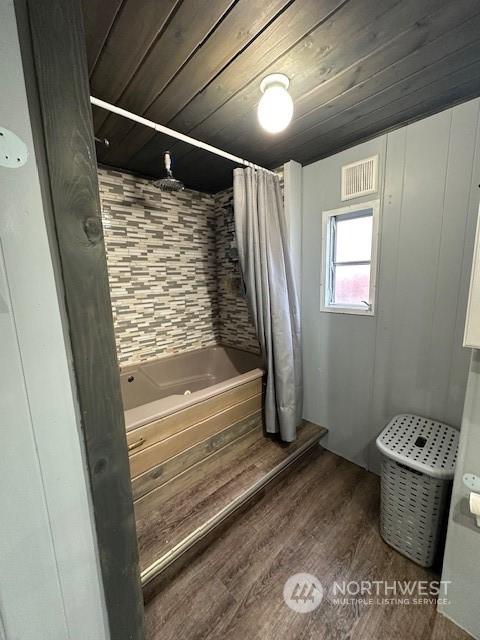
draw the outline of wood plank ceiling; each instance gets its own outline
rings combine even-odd
[[[291,158],[306,164],[398,126],[480,94],[480,1],[471,0],[83,0],[91,94],[272,169]],[[109,149],[97,144],[98,162],[154,177],[163,176],[163,153],[167,148],[173,151],[175,172],[189,187],[212,193],[231,185],[233,164],[94,107],[95,134],[110,141]],[[259,127],[256,117],[260,80],[271,71],[287,73],[295,106],[294,119],[286,131],[272,136]]]

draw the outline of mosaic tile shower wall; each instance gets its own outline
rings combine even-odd
[[[158,357],[221,343],[258,353],[259,347],[246,302],[236,248],[231,188],[213,196],[188,190],[172,194],[159,192],[150,181],[121,172],[99,168],[98,172],[104,232],[118,357],[121,365],[143,362]],[[284,175],[279,171],[282,188]]]
[[[259,345],[250,315],[245,295],[243,289],[243,281],[239,265],[235,236],[233,205],[233,188],[215,194],[216,201],[217,219],[216,237],[218,304],[218,317],[219,321],[218,332],[220,343],[251,351],[259,352]],[[280,180],[280,186],[283,194],[284,182],[283,167],[276,170]]]
[[[140,362],[164,355],[212,345],[219,341],[217,317],[217,280],[215,198],[210,195],[187,190],[172,194],[159,192],[149,181],[125,173],[99,168],[98,172],[104,231],[118,356],[120,364]]]
[[[216,199],[216,238],[218,309],[218,333],[220,342],[225,345],[234,346],[241,349],[258,352],[259,346],[254,327],[252,322],[243,288],[243,280],[239,264],[235,236],[233,205],[233,189],[230,188],[215,195]]]

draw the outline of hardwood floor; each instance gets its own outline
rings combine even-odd
[[[299,429],[297,441],[287,446],[264,437],[261,426],[249,432],[145,496],[135,503],[135,511],[140,560],[140,570],[144,570],[247,490],[260,481],[279,464],[286,460],[300,447],[316,436],[318,441],[325,429],[307,422]]]
[[[331,586],[334,581],[399,580],[425,580],[438,579],[437,575],[414,564],[383,543],[378,532],[379,478],[323,449],[317,447],[233,524],[200,555],[180,572],[174,580],[163,585],[145,607],[147,639],[213,640],[219,638],[231,640],[403,640],[463,640],[471,637],[436,612],[434,604],[398,605],[334,604]],[[317,576],[325,589],[321,605],[311,613],[301,614],[290,610],[283,602],[283,586],[289,575],[305,571]]]

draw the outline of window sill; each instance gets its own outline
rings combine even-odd
[[[370,317],[375,315],[375,310],[366,308],[359,307],[355,307],[331,305],[326,306],[322,305],[320,311],[322,312],[342,314],[360,315],[363,316],[370,316]]]

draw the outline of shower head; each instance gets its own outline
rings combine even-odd
[[[171,159],[170,152],[166,151],[164,156],[165,166],[167,176],[158,180],[153,183],[155,187],[159,188],[162,191],[169,192],[173,192],[183,190],[184,186],[182,182],[174,177],[171,170]]]

